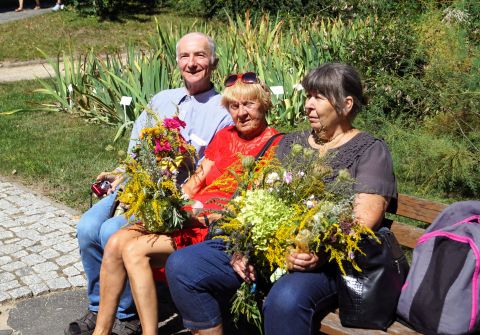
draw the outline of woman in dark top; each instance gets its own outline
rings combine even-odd
[[[382,222],[388,203],[396,198],[396,187],[390,154],[384,142],[353,127],[352,121],[361,108],[364,100],[360,78],[355,69],[345,64],[329,63],[309,72],[302,83],[307,93],[305,111],[311,125],[311,131],[294,133],[284,136],[277,148],[277,154],[281,161],[289,152],[294,143],[319,150],[320,155],[326,155],[335,175],[342,169],[347,169],[356,180],[354,187],[355,194],[354,213],[359,221],[370,228],[376,228]],[[222,311],[228,310],[229,299],[244,280],[248,282],[255,280],[255,271],[245,258],[239,257],[230,258],[226,253],[222,241],[212,240],[178,251],[168,259],[167,275],[173,299],[183,317],[184,325],[199,334],[223,334]],[[287,257],[288,273],[275,282],[263,305],[265,334],[270,335],[293,334],[317,334],[318,320],[336,305],[336,266],[326,262],[327,255],[311,253],[293,253]]]

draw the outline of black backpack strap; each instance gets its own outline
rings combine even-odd
[[[269,139],[265,144],[260,151],[255,157],[255,161],[257,161],[262,158],[273,142],[276,138],[282,135],[284,135],[284,133],[278,133],[269,138]]]

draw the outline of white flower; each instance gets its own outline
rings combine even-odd
[[[203,203],[197,200],[195,200],[195,201],[192,205],[192,211],[194,215],[198,215],[202,210],[204,206]]]
[[[447,23],[458,22],[460,23],[468,21],[468,20],[470,16],[468,12],[462,10],[449,7],[443,11],[444,15],[442,22]]]
[[[280,180],[280,176],[275,172],[271,172],[273,173],[268,174],[266,179],[266,183],[268,184],[272,184]]]

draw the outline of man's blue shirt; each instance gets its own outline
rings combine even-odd
[[[189,95],[185,87],[172,89],[162,91],[155,95],[151,100],[148,107],[161,118],[173,117],[178,111],[180,119],[186,122],[186,127],[182,130],[182,134],[188,143],[192,144],[196,149],[199,160],[203,158],[206,146],[210,143],[216,132],[221,129],[233,124],[231,117],[227,110],[221,104],[221,95],[213,88],[207,91],[194,95]],[[155,125],[155,120],[144,110],[135,122],[131,135],[128,150],[130,152],[137,142],[139,134],[141,129]]]

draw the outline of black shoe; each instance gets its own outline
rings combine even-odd
[[[136,335],[141,334],[141,326],[140,321],[137,316],[130,318],[122,320],[118,319],[115,319],[111,334],[114,335]]]
[[[89,310],[84,316],[70,323],[64,331],[64,335],[92,335],[96,324],[97,315]]]

